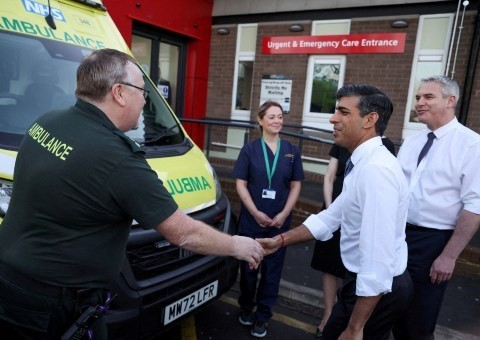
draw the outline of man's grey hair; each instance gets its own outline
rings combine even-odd
[[[438,83],[441,87],[441,91],[444,99],[451,96],[455,97],[454,105],[454,109],[456,107],[459,97],[460,92],[459,87],[456,81],[447,76],[441,75],[436,76],[432,76],[421,80],[421,84],[431,82]]]

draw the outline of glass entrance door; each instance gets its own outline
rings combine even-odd
[[[182,37],[175,37],[161,31],[155,31],[152,29],[139,28],[133,30],[132,41],[132,52],[137,60],[157,86],[161,94],[179,117],[183,117],[183,102],[185,78],[186,42]]]

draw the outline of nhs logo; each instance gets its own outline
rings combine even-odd
[[[49,10],[47,5],[39,3],[35,1],[31,0],[22,0],[22,3],[26,11],[29,12],[37,14],[45,17],[49,14]],[[65,18],[63,14],[60,9],[55,8],[51,7],[51,14],[54,19],[57,20],[61,21],[66,22]]]

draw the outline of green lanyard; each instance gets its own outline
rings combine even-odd
[[[269,162],[265,143],[263,136],[261,139],[264,156],[266,167],[269,184],[269,190],[271,187],[271,181],[275,171],[278,159],[280,147],[280,137],[277,142],[277,147],[275,155],[273,165],[271,170]]]

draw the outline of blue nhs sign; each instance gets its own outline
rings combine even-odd
[[[22,3],[26,11],[44,16],[44,17],[48,15],[49,11],[48,6],[44,4],[39,3],[35,1],[29,0],[22,0]],[[51,14],[54,19],[57,20],[66,22],[65,18],[61,10],[56,8],[51,7]]]

